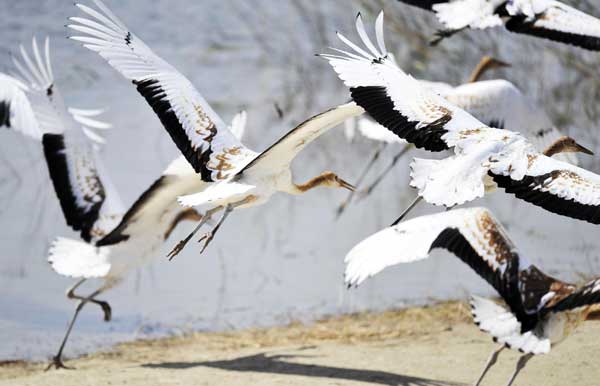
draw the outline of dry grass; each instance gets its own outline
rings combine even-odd
[[[461,302],[444,302],[436,305],[381,312],[379,313],[367,312],[331,317],[306,324],[295,322],[286,326],[267,328],[254,328],[228,332],[200,332],[178,337],[142,340],[117,345],[113,350],[83,356],[83,358],[109,360],[119,358],[137,361],[149,360],[163,349],[174,347],[184,349],[189,346],[202,347],[207,350],[232,351],[248,348],[262,348],[278,346],[307,345],[314,345],[325,342],[355,343],[369,341],[378,341],[413,336],[433,334],[449,330],[458,323],[470,322],[471,318],[468,305]],[[42,364],[22,361],[0,362],[0,368],[5,378],[11,378],[11,373],[20,374],[38,370]]]
[[[467,322],[471,320],[469,306],[462,302],[444,302],[436,305],[375,313],[368,312],[331,317],[306,324],[295,322],[286,326],[267,328],[254,328],[237,331],[214,333],[195,333],[186,336],[128,343],[122,344],[122,348],[132,347],[151,350],[160,347],[188,344],[194,345],[200,344],[208,349],[223,350],[236,350],[244,348],[257,348],[277,346],[313,344],[326,341],[335,341],[347,343],[384,340],[419,335],[430,334],[450,329],[454,324]]]

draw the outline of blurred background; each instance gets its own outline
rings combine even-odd
[[[361,11],[370,27],[381,8],[385,10],[386,43],[404,69],[418,78],[461,84],[483,55],[493,55],[513,65],[486,77],[507,78],[545,107],[557,126],[586,146],[600,153],[597,131],[600,110],[597,106],[600,85],[597,54],[500,30],[462,33],[432,49],[426,44],[439,25],[432,15],[392,0],[280,0],[124,1],[106,0],[107,5],[144,41],[191,80],[226,122],[241,109],[248,110],[246,145],[260,151],[309,116],[348,100],[350,95],[325,61],[314,56],[332,46],[341,47],[334,34],[337,29],[356,40],[353,24],[356,13]],[[319,190],[302,197],[278,195],[265,206],[235,212],[203,256],[194,242],[171,263],[164,257],[168,250],[194,226],[188,222],[179,227],[151,266],[137,271],[121,286],[101,296],[113,305],[113,322],[104,324],[98,307],[86,307],[65,352],[70,356],[125,340],[202,330],[224,330],[311,320],[333,314],[404,307],[447,299],[465,299],[469,293],[491,294],[489,287],[466,267],[445,253],[436,252],[434,258],[417,264],[390,269],[355,290],[346,290],[342,284],[343,257],[355,243],[392,222],[416,194],[408,186],[408,163],[411,157],[428,154],[412,150],[371,196],[352,205],[337,222],[334,209],[347,196],[345,191]],[[63,295],[72,280],[54,274],[46,260],[48,246],[56,236],[78,237],[67,227],[51,187],[40,144],[6,130],[0,133],[0,342],[0,360],[20,358],[43,359],[54,353],[75,305]],[[65,38],[67,17],[78,14],[71,0],[24,0],[4,3],[0,15],[0,71],[10,71],[9,53],[18,49],[19,42],[29,47],[32,36],[51,36],[51,52],[56,82],[70,107],[109,109],[103,118],[115,125],[108,135],[103,155],[126,205],[130,205],[157,177],[178,152],[153,112],[132,86],[97,56]],[[549,213],[499,192],[472,204],[489,206],[508,228],[523,254],[552,274],[574,282],[600,272],[598,227]],[[349,181],[354,181],[378,144],[359,137],[349,143],[341,127],[320,138],[295,161],[294,170],[300,182],[324,170],[333,170]],[[374,168],[380,171],[400,148],[389,147]],[[580,156],[582,166],[600,172],[599,158]],[[566,1],[572,5],[596,15],[590,1]],[[422,205],[413,215],[432,213],[441,209]]]

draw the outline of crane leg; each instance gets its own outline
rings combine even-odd
[[[515,370],[508,382],[506,386],[511,386],[514,381],[519,373],[525,366],[530,359],[535,355],[530,353],[522,356],[519,359]]]
[[[376,161],[379,157],[381,153],[385,148],[388,143],[383,143],[375,152],[361,173],[356,181],[356,186],[360,186],[360,185]],[[355,191],[350,191],[347,197],[338,207],[336,211],[336,219],[338,219],[343,213],[347,207],[350,203],[353,197],[354,197]]]
[[[86,297],[84,297],[74,294],[75,289],[79,287],[87,279],[83,279],[75,283],[68,291],[66,296],[70,299],[78,299],[79,302],[69,323],[64,337],[57,353],[52,359],[52,362],[46,367],[45,371],[49,370],[53,367],[57,369],[63,368],[66,369],[71,369],[73,368],[65,366],[62,360],[62,353],[78,316],[83,307],[89,302],[97,304],[101,306],[105,314],[104,319],[105,321],[109,321],[111,316],[111,310],[109,305],[107,302],[94,299],[108,287],[103,286]]]
[[[365,197],[372,193],[375,188],[394,167],[397,163],[413,146],[408,143],[401,151],[394,156],[391,163],[384,170],[365,190],[361,191],[361,198]]]
[[[397,220],[392,223],[391,226],[394,226],[401,222],[412,209],[423,199],[421,196],[418,196],[404,211]]]
[[[447,38],[451,37],[457,33],[462,31],[466,28],[462,28],[458,29],[448,29],[440,30],[436,31],[434,35],[434,39],[430,41],[429,45],[432,46],[436,46],[442,41]]]
[[[234,209],[255,200],[255,196],[249,196],[244,199],[235,203],[231,203],[226,206],[223,214],[219,220],[212,229],[201,237],[198,241],[203,243],[200,253],[202,254],[208,245],[213,239],[215,235],[225,220]]]
[[[67,298],[72,299],[93,303],[99,305],[102,309],[104,313],[104,321],[111,321],[112,312],[111,308],[108,302],[95,299],[97,295],[106,289],[106,287],[102,287],[102,289],[97,291],[86,297],[78,295],[73,292],[87,279],[81,279],[67,291]]]
[[[182,240],[171,250],[167,256],[170,261],[177,255],[182,251],[185,246],[204,224],[210,221],[213,215],[223,209],[222,205],[217,207],[207,210],[205,214],[202,217],[202,218],[194,229],[186,238]]]
[[[501,344],[501,346],[493,351],[488,360],[484,368],[476,382],[475,381],[474,386],[479,386],[484,377],[487,373],[490,368],[497,362],[497,359],[500,353],[504,350],[505,346]]]

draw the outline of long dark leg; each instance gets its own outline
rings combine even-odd
[[[213,239],[216,233],[219,229],[225,220],[233,210],[233,206],[229,203],[225,208],[223,214],[219,220],[212,229],[201,237],[197,242],[203,242],[203,245],[201,249],[200,254],[202,254],[209,244]]]
[[[434,39],[429,42],[430,46],[436,46],[442,41],[447,38],[451,37],[457,33],[462,31],[468,27],[464,27],[466,28],[454,29],[450,29],[440,30],[436,31],[434,35]]]
[[[213,239],[216,233],[219,229],[225,220],[234,209],[245,204],[249,203],[255,199],[252,195],[242,200],[234,203],[229,204],[226,206],[223,214],[215,226],[208,232],[199,239],[198,242],[203,242],[203,246],[200,252],[202,254],[208,245]]]
[[[182,240],[171,250],[167,256],[170,261],[178,254],[182,251],[185,246],[190,240],[199,230],[201,227],[211,219],[212,215],[223,209],[223,206],[218,206],[207,211],[202,217],[202,218],[194,229],[186,238]]]
[[[109,322],[111,319],[112,313],[111,308],[108,302],[95,299],[95,297],[106,289],[105,286],[86,297],[81,296],[74,293],[75,289],[79,287],[86,279],[82,279],[69,289],[66,296],[70,299],[74,299],[86,302],[94,303],[101,307],[104,313],[104,321]]]
[[[400,216],[395,222],[390,225],[393,226],[394,226],[401,222],[412,209],[423,199],[422,196],[418,196]]]
[[[497,359],[500,353],[504,350],[505,346],[501,344],[501,346],[493,351],[488,360],[482,372],[477,380],[474,384],[474,386],[479,386],[484,377],[487,373],[490,368],[497,362]]]
[[[363,191],[361,191],[361,199],[371,194],[374,189],[393,168],[396,164],[413,146],[408,143],[400,152],[395,155],[392,161],[376,179]]]
[[[78,316],[85,304],[89,302],[97,304],[101,306],[105,313],[104,320],[106,321],[110,320],[111,314],[110,305],[106,302],[93,299],[107,288],[103,287],[95,291],[87,297],[82,297],[78,295],[74,294],[74,290],[80,286],[87,279],[82,279],[71,287],[67,293],[67,297],[71,299],[78,299],[80,300],[70,321],[64,337],[57,353],[52,359],[52,361],[45,370],[46,372],[53,367],[57,369],[63,368],[66,369],[73,369],[64,365],[62,358],[62,353]]]
[[[359,187],[367,174],[379,157],[381,153],[386,147],[387,143],[383,143],[375,152],[361,173],[356,181],[355,186]],[[336,211],[336,219],[340,217],[350,203],[356,191],[350,191],[347,197],[338,207]]]
[[[511,386],[520,371],[524,368],[527,363],[527,362],[535,355],[530,353],[522,356],[518,360],[516,368],[513,374],[509,380],[506,386]]]

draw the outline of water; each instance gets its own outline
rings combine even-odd
[[[382,4],[386,9],[388,47],[394,49],[401,64],[417,76],[457,83],[464,79],[483,54],[492,53],[513,63],[513,69],[501,73],[546,105],[556,121],[588,147],[595,148],[595,131],[572,129],[568,127],[595,127],[597,79],[586,77],[568,63],[596,64],[597,58],[579,50],[504,33],[464,34],[434,51],[423,44],[436,25],[430,16],[392,1],[262,1],[182,0],[173,2],[109,1],[109,6],[157,52],[186,74],[227,122],[239,109],[248,109],[247,145],[261,150],[307,117],[349,99],[346,91],[324,61],[312,55],[333,44],[337,28],[351,36],[355,12],[362,10],[369,24]],[[333,212],[347,192],[318,190],[301,197],[275,196],[268,205],[234,213],[203,256],[193,242],[175,261],[168,263],[163,255],[193,227],[187,222],[175,232],[153,264],[132,275],[124,284],[102,296],[112,304],[114,321],[104,324],[100,310],[90,306],[83,312],[66,351],[72,356],[125,340],[200,330],[218,330],[286,323],[298,319],[306,321],[330,314],[368,309],[398,307],[449,298],[464,298],[471,292],[490,294],[489,288],[469,270],[448,255],[437,251],[432,259],[409,266],[391,268],[357,290],[347,291],[342,286],[343,256],[358,241],[392,222],[415,194],[406,188],[408,179],[405,160],[371,197],[355,205],[337,222]],[[73,282],[54,273],[46,262],[46,251],[54,236],[77,236],[66,227],[48,180],[40,145],[7,131],[0,133],[0,337],[0,359],[45,359],[55,351],[75,304],[64,297],[64,289]],[[106,163],[126,204],[131,204],[178,152],[155,116],[133,87],[98,57],[65,38],[67,17],[78,14],[70,1],[54,0],[43,2],[28,0],[4,4],[0,19],[0,68],[9,68],[8,52],[22,42],[28,45],[32,35],[50,35],[55,76],[65,98],[74,107],[108,107],[107,117],[116,127],[107,134]],[[550,272],[566,279],[578,279],[577,273],[599,274],[597,227],[553,215],[499,193],[475,204],[490,206],[507,226],[523,253]],[[352,182],[377,145],[362,139],[353,144],[346,143],[342,130],[334,130],[309,147],[293,164],[297,181],[303,181],[327,169]],[[382,169],[398,149],[388,149],[376,167]],[[583,165],[597,171],[599,164],[590,158]],[[277,118],[275,102],[284,112],[284,119]],[[423,205],[417,214],[436,211]]]

